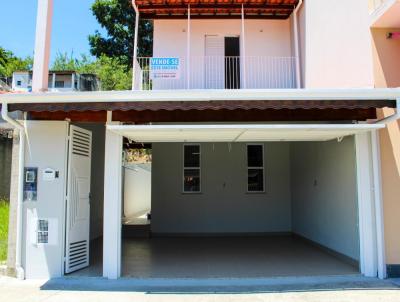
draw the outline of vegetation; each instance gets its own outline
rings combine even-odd
[[[5,261],[7,257],[7,251],[8,233],[9,213],[9,204],[8,202],[4,200],[0,200],[0,262]]]
[[[133,59],[134,34],[135,24],[135,14],[130,0],[95,0],[92,6],[92,11],[98,22],[107,32],[106,37],[97,31],[92,35],[89,36],[89,42],[91,49],[91,54],[99,58],[103,56],[114,58],[118,58],[120,63],[127,66],[128,70],[132,67]],[[139,25],[139,56],[150,56],[152,49],[152,34],[153,28],[152,23],[146,20],[140,20]]]
[[[24,58],[20,58],[14,55],[12,52],[0,47],[0,77],[11,77],[14,71],[23,70],[32,70],[33,60],[31,57]]]
[[[101,82],[101,90],[127,90],[131,89],[132,79],[132,71],[118,58],[112,58],[102,55],[97,59],[93,60],[88,55],[83,55],[79,58],[74,58],[72,53],[71,55],[59,53],[56,57],[51,69],[60,71],[61,70],[73,70],[82,73],[91,73],[97,75]]]

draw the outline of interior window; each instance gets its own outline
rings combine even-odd
[[[248,175],[248,179],[247,188],[248,192],[264,192],[264,158],[263,145],[247,145],[247,159]]]
[[[183,192],[188,193],[193,193],[201,191],[200,176],[200,145],[196,144],[192,144],[190,145],[184,145],[184,161],[183,182],[184,180],[183,187]]]

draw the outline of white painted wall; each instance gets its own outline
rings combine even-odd
[[[12,86],[12,90],[15,91],[28,92],[31,88],[32,83],[28,72],[15,72],[13,73]],[[18,85],[18,82],[20,82],[20,85]]]
[[[245,33],[247,76],[248,88],[269,88],[264,86],[268,85],[285,88],[294,85],[293,73],[289,78],[287,72],[282,72],[283,68],[287,68],[290,72],[294,71],[290,57],[292,56],[291,35],[291,29],[290,20],[245,20]],[[180,80],[165,80],[153,82],[153,89],[172,88],[186,88],[186,66],[185,62],[187,45],[187,20],[154,20],[153,57],[180,57],[182,61],[182,72]],[[205,74],[204,67],[206,63],[204,59],[205,53],[205,35],[217,35],[221,37],[234,36],[241,36],[241,20],[191,20],[191,26],[191,73],[191,88],[204,88],[204,80]],[[268,57],[276,57],[275,61],[268,60]],[[276,78],[269,80],[274,74]],[[219,64],[215,62],[206,64]],[[220,76],[223,77],[223,69]]]
[[[37,167],[39,172],[37,201],[25,201],[23,205],[24,207],[23,225],[24,232],[23,265],[28,279],[39,278],[60,277],[62,274],[62,270],[64,227],[63,228],[65,203],[66,164],[67,136],[68,123],[63,121],[27,121],[27,136],[25,158],[25,167]],[[49,230],[56,239],[55,244],[47,245],[33,245],[31,237],[34,230],[30,224],[33,218],[52,219],[57,222],[57,227]],[[47,168],[51,168],[59,171],[59,177],[53,181],[44,181],[42,177],[43,170]]]
[[[300,21],[303,17],[302,14],[305,14],[305,34],[301,35],[304,46],[302,47],[305,52],[304,56],[305,88],[339,88],[370,87],[374,87],[372,67],[372,54],[369,27],[369,20],[368,1],[362,0],[340,0],[336,1],[326,0],[308,0],[304,2],[304,12],[300,13]]]
[[[151,209],[151,163],[143,164],[133,164],[124,166],[124,213],[125,217],[135,217],[138,215],[144,214],[142,213]]]
[[[182,194],[183,164],[183,146],[179,143],[153,143],[152,172],[152,231],[156,233],[226,233],[291,232],[290,179],[290,143],[265,143],[265,157],[266,193],[247,193],[247,169],[246,144],[240,143],[231,144],[231,150],[228,143],[201,143],[201,152],[202,194]]]
[[[293,232],[309,239],[354,259],[359,260],[358,218],[357,197],[357,182],[354,137],[346,137],[341,143],[335,140],[327,142],[291,143],[291,178],[292,200],[292,224]]]

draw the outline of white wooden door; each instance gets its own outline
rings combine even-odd
[[[70,133],[68,167],[67,199],[66,216],[66,251],[65,272],[68,273],[81,269],[89,265],[89,247],[90,215],[90,190],[91,168],[92,136],[91,131],[70,125]]]
[[[205,89],[223,89],[225,86],[225,54],[224,37],[216,35],[205,35],[205,69],[204,67],[205,74]]]

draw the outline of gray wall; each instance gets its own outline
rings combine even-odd
[[[355,150],[354,137],[347,137],[341,142],[334,141],[322,142],[292,143],[291,148],[292,217],[293,232],[298,234],[354,259],[359,259],[358,218]]]
[[[9,199],[10,195],[10,187],[11,173],[12,151],[12,139],[4,138],[0,136],[0,198],[4,198]]]
[[[102,236],[103,232],[104,194],[104,170],[105,148],[105,125],[100,123],[76,123],[75,125],[86,129],[92,131],[92,154],[91,177],[91,181],[90,226],[90,239],[92,240]]]
[[[201,152],[202,194],[182,194],[183,164],[182,156],[183,150],[183,145],[179,143],[158,143],[153,145],[152,186],[152,231],[156,233],[213,233],[236,232],[250,233],[257,232],[291,232],[290,159],[290,143],[265,143],[266,193],[247,193],[247,171],[246,144],[235,143],[231,145],[230,152],[228,143],[201,143]]]

